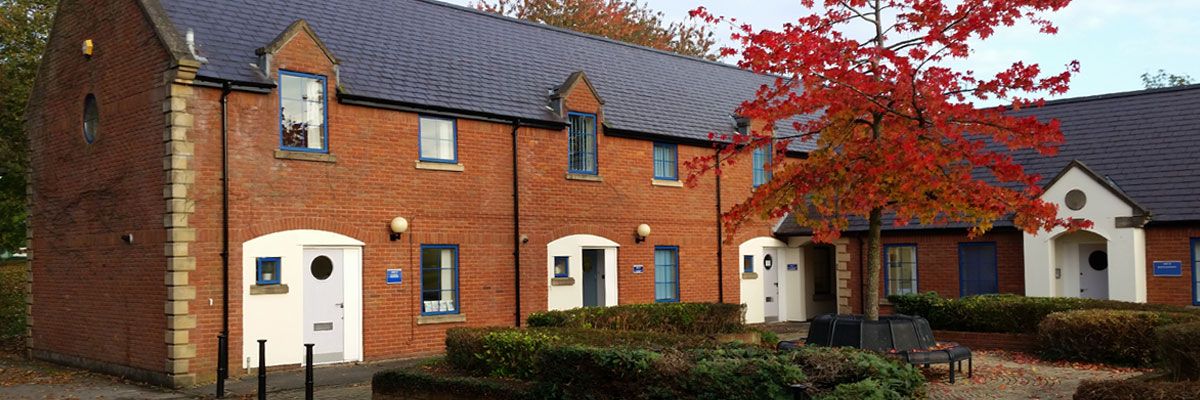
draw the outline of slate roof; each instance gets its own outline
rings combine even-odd
[[[735,124],[730,116],[742,101],[752,98],[759,86],[774,79],[730,66],[499,16],[431,0],[161,0],[164,9],[181,36],[193,30],[198,54],[208,60],[199,70],[198,78],[272,85],[252,63],[258,62],[255,50],[268,44],[291,23],[304,18],[341,63],[339,73],[344,93],[399,103],[534,120],[560,122],[546,107],[550,90],[563,83],[572,72],[584,71],[605,101],[606,126],[613,129],[688,139],[707,140],[709,132],[732,132]],[[790,150],[803,150],[806,145],[794,142]],[[781,127],[780,133],[787,134],[791,127]]]
[[[1014,156],[1031,173],[1040,174],[1046,184],[1075,159],[1081,161],[1153,214],[1150,224],[1173,222],[1200,221],[1200,84],[1181,87],[1120,93],[1051,101],[1041,108],[1020,110],[1016,115],[1035,115],[1041,120],[1059,119],[1065,140],[1055,157],[1043,157],[1027,151]],[[808,231],[796,225],[792,218],[785,217],[775,232],[780,235],[803,235]],[[916,225],[897,228],[885,223],[884,229],[962,228],[966,225],[932,227]],[[864,221],[854,221],[850,230],[866,230]],[[996,226],[1012,226],[1009,222],[1003,221]]]

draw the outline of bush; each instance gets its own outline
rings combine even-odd
[[[1097,309],[1186,313],[1200,315],[1198,311],[1178,306],[1076,298],[1029,297],[1009,294],[973,296],[957,299],[943,298],[932,292],[920,294],[889,296],[888,300],[894,305],[896,312],[909,315],[918,315],[926,318],[934,329],[976,332],[1034,333],[1043,319],[1049,314],[1074,310]]]
[[[529,393],[528,385],[517,382],[502,382],[470,377],[447,376],[431,373],[418,369],[381,371],[372,377],[372,391],[376,398],[419,398],[458,399],[463,398],[497,400],[515,400],[532,398]],[[422,393],[431,397],[420,397]]]
[[[1157,353],[1163,368],[1172,378],[1180,380],[1200,380],[1200,322],[1188,323],[1164,326],[1157,328],[1154,335],[1157,348]]]
[[[744,332],[744,306],[736,304],[697,303],[657,303],[653,304],[636,304],[611,307],[593,307],[535,313],[528,318],[528,326],[533,327],[555,327],[642,331],[684,334],[709,335]]]
[[[1137,380],[1125,380],[1121,381],[1085,381],[1080,384],[1073,396],[1073,400],[1193,400],[1200,396],[1200,382],[1195,381],[1173,382],[1152,382]]]
[[[1044,358],[1148,366],[1154,361],[1154,333],[1156,327],[1183,322],[1200,321],[1200,317],[1194,314],[1119,310],[1080,310],[1049,314],[1038,327],[1038,342],[1039,352]]]
[[[808,382],[816,393],[826,393],[836,399],[847,399],[858,398],[849,393],[857,393],[870,387],[878,386],[883,398],[894,399],[922,398],[925,394],[925,378],[914,366],[884,357],[876,353],[848,348],[807,347],[799,348],[788,353],[792,362],[798,365],[808,378]],[[875,383],[861,383],[872,379]]]

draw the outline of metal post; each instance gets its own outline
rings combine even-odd
[[[314,344],[310,343],[305,345],[306,351],[305,366],[305,400],[314,400],[314,390],[313,367],[313,350]]]
[[[810,400],[811,398],[807,391],[808,385],[803,383],[799,383],[790,385],[794,400]]]
[[[224,398],[225,390],[225,381],[228,377],[228,371],[227,366],[228,362],[227,343],[228,338],[223,333],[218,335],[218,360],[217,371],[216,394],[216,398]]]
[[[258,339],[257,341],[259,345],[259,356],[258,379],[258,393],[257,398],[260,400],[266,400],[266,372],[265,349],[266,339]]]

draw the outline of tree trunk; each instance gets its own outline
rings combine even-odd
[[[874,207],[869,214],[869,231],[866,245],[868,246],[867,257],[865,261],[866,273],[865,297],[864,312],[868,321],[877,321],[879,317],[880,272],[882,263],[881,248],[881,236],[882,210]]]

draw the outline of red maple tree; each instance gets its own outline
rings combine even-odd
[[[721,49],[724,56],[740,55],[739,67],[778,77],[741,106],[737,114],[761,123],[763,130],[729,136],[732,142],[715,155],[689,160],[690,180],[773,142],[774,155],[766,165],[774,176],[723,216],[729,230],[754,217],[776,219],[789,213],[801,225],[812,229],[817,242],[832,242],[856,219],[868,224],[865,307],[868,319],[878,319],[882,224],[889,218],[895,225],[964,223],[970,226],[969,235],[983,234],[997,221],[1007,219],[1030,234],[1063,226],[1072,230],[1087,226],[1089,222],[1057,218],[1057,206],[1040,200],[1039,176],[1029,174],[1013,159],[1013,152],[1030,151],[1052,156],[1063,139],[1057,122],[1012,115],[1011,110],[1042,105],[1039,95],[1064,93],[1079,64],[1073,61],[1062,73],[1044,75],[1040,66],[1017,62],[992,77],[950,67],[951,61],[970,58],[973,43],[991,37],[997,28],[1023,22],[1034,24],[1045,34],[1056,34],[1056,27],[1040,15],[1066,7],[1071,0],[959,0],[948,6],[943,0],[824,0],[813,14],[775,30],[756,30],[733,19],[713,15],[701,7],[691,14],[709,23],[726,23],[734,26],[733,38],[742,49]],[[805,141],[813,148],[804,159],[784,161],[784,151],[793,141]],[[775,135],[776,124],[790,124],[796,134]],[[998,100],[1006,106],[977,107],[975,100]],[[867,29],[866,39],[845,32]],[[803,7],[815,8],[815,0],[801,0]]]

